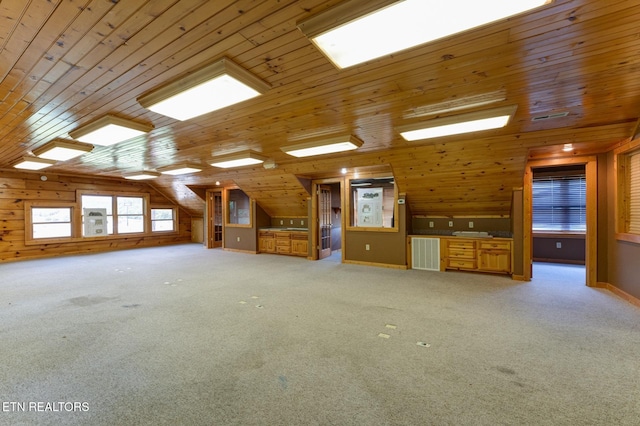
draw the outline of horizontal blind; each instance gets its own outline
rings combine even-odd
[[[629,182],[629,233],[640,234],[640,152],[630,155],[629,160],[630,165]]]
[[[569,176],[556,176],[534,177],[533,182],[533,230],[561,231],[586,231],[586,180],[584,175],[571,175]]]

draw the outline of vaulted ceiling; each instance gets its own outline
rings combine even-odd
[[[308,194],[300,178],[339,176],[343,167],[353,171],[382,166],[390,167],[414,214],[449,215],[509,215],[512,188],[521,186],[525,163],[529,158],[603,153],[630,137],[640,112],[640,4],[634,0],[558,0],[534,11],[340,71],[297,29],[297,23],[341,2],[337,0],[215,0],[0,0],[0,168],[9,168],[12,161],[57,138],[68,139],[70,131],[107,113],[153,125],[151,133],[110,147],[98,147],[79,158],[54,165],[45,172],[116,177],[142,169],[151,170],[187,161],[204,165],[203,172],[179,177],[163,176],[150,183],[194,215],[202,215],[203,199],[192,189],[237,184],[273,216],[306,216]],[[149,111],[136,102],[136,97],[224,55],[270,84],[272,89],[260,97],[186,121],[177,121]],[[436,117],[435,109],[450,109],[449,115],[481,109],[464,107],[482,99],[491,100],[491,107],[517,104],[517,114],[506,128],[416,142],[405,142],[393,128],[399,125]],[[303,139],[350,132],[365,142],[358,151],[299,159],[287,155],[279,149]],[[258,150],[278,165],[273,170],[257,166],[226,170],[208,166],[210,157],[245,149]],[[532,119],[563,112],[559,118]],[[561,149],[571,143],[570,153]]]

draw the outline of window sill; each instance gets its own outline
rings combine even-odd
[[[583,231],[533,231],[533,237],[546,238],[558,238],[579,239],[585,239],[587,233]]]
[[[25,241],[25,246],[47,245],[52,244],[64,244],[103,241],[124,240],[132,238],[144,238],[163,237],[169,235],[178,235],[178,231],[158,231],[151,233],[136,233],[113,235],[90,237],[71,237],[53,238],[31,239]]]
[[[349,226],[348,228],[347,226],[347,231],[366,232],[385,232],[387,233],[392,232],[398,232],[398,228],[394,228],[374,227],[357,227]]]
[[[633,243],[640,244],[640,235],[636,234],[622,233],[616,233],[615,238],[619,241],[624,241]]]

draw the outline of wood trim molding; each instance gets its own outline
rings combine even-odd
[[[629,294],[615,286],[609,283],[603,282],[598,282],[594,287],[598,288],[602,288],[607,290],[635,306],[640,308],[640,299],[636,298],[636,297]]]
[[[587,223],[585,263],[587,272],[586,281],[586,286],[594,286],[597,281],[597,156],[590,155],[567,158],[559,158],[540,160],[533,160],[528,162],[525,169],[523,197],[523,227],[523,264],[525,281],[530,281],[532,276],[533,243],[532,222],[532,198],[533,168],[579,164],[584,164],[585,168],[587,188],[587,206],[586,219]]]
[[[372,262],[359,261],[349,260],[344,260],[343,258],[343,263],[347,264],[351,264],[368,266],[372,266],[388,268],[395,269],[406,270],[407,268],[408,270],[407,265],[402,265],[388,264]]]

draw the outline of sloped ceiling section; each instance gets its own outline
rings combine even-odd
[[[95,147],[92,152],[49,168],[52,173],[119,178],[132,171],[153,170],[183,162],[201,164],[203,172],[181,177],[162,176],[151,184],[194,216],[203,215],[202,189],[239,185],[272,216],[305,216],[308,191],[298,178],[341,176],[341,168],[391,166],[401,193],[405,192],[413,214],[464,215],[468,214],[509,215],[512,188],[521,186],[525,162],[530,158],[571,156],[604,152],[630,138],[640,110],[640,44],[637,27],[640,4],[632,1],[556,0],[539,9],[340,71],[319,52],[298,28],[296,24],[342,2],[338,0],[288,0],[272,1],[132,0],[116,2],[103,0],[43,1],[2,0],[0,8],[0,168],[10,169],[12,162],[54,139],[70,139],[69,132],[103,115],[111,114],[154,126],[150,133],[110,147]],[[271,88],[265,95],[191,120],[179,121],[152,112],[139,105],[136,98],[224,55],[269,84]],[[395,129],[399,125],[508,105],[518,105],[517,113],[506,128],[411,143],[402,139]],[[351,133],[365,142],[356,152],[300,159],[289,157],[280,148],[312,138]],[[258,167],[224,170],[209,166],[211,157],[247,149],[258,151],[278,165],[274,170]],[[537,120],[533,117],[557,115],[557,119]]]

